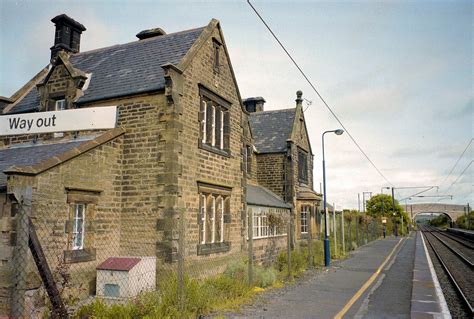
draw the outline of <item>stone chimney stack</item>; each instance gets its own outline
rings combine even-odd
[[[51,47],[51,59],[55,58],[59,51],[63,51],[67,52],[78,53],[80,50],[80,40],[82,32],[87,29],[80,23],[71,18],[65,14],[62,14],[55,17],[51,20],[54,23],[56,28],[55,33],[55,37],[54,46]]]
[[[296,102],[296,106],[302,106],[303,101],[302,94],[303,96],[303,92],[300,90],[299,89],[296,93],[297,97],[295,101]]]
[[[264,103],[266,102],[264,98],[262,97],[252,97],[243,100],[243,104],[244,104],[246,109],[249,113],[262,112],[264,111]]]

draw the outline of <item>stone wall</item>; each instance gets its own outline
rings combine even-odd
[[[243,180],[242,161],[243,130],[242,125],[242,109],[238,92],[229,61],[224,50],[225,43],[218,28],[214,28],[211,35],[204,43],[188,65],[182,77],[183,96],[181,100],[182,104],[182,113],[179,118],[182,128],[179,138],[182,170],[179,179],[179,189],[181,198],[180,207],[184,212],[186,219],[185,231],[186,235],[186,255],[195,260],[203,272],[210,266],[205,266],[206,260],[214,264],[219,263],[218,258],[225,259],[228,254],[240,254],[243,245],[242,228],[242,221],[241,217],[244,211],[244,195],[242,185]],[[230,220],[224,226],[224,241],[230,242],[230,252],[224,252],[201,256],[197,256],[197,247],[199,243],[199,228],[198,219],[199,209],[198,182],[225,187],[231,189],[230,201]],[[222,155],[199,147],[199,108],[200,104],[199,85],[203,86],[210,91],[231,103],[229,110],[230,114],[230,156]],[[219,53],[219,68],[217,72],[214,68],[214,39],[223,45]]]
[[[47,170],[35,176],[10,175],[7,186],[9,190],[19,187],[31,186],[33,191],[32,199],[31,218],[51,270],[56,276],[58,267],[66,267],[67,271],[71,276],[71,283],[74,287],[74,295],[88,295],[95,291],[95,267],[107,257],[113,254],[118,254],[120,246],[121,175],[121,158],[123,142],[122,136],[99,146],[60,165]],[[73,256],[78,251],[72,251],[71,247],[72,241],[72,222],[73,206],[75,202],[86,203],[85,232],[84,252],[80,256]],[[8,249],[9,245],[16,246],[18,235],[10,236],[15,233],[11,220],[16,220],[6,208],[1,217],[2,224],[10,226],[2,228],[2,238],[0,250]],[[35,289],[42,285],[30,253],[28,256],[28,262],[25,268],[27,289]],[[0,290],[5,291],[11,284],[11,276],[1,276],[0,281]],[[2,261],[0,272],[15,267],[10,258]],[[10,304],[8,300],[2,299],[0,304],[5,305]],[[3,313],[7,313],[7,309],[1,309]],[[5,297],[2,292],[0,298]]]
[[[256,156],[257,168],[257,179],[259,184],[270,190],[283,199],[285,198],[285,161],[286,157],[284,153],[276,153],[272,154],[259,154]]]

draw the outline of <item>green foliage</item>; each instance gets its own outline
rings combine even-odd
[[[394,211],[398,217],[403,211],[403,209],[400,205],[396,199],[395,202],[395,207],[393,204],[392,197],[388,195],[384,194],[379,194],[370,198],[366,206],[366,210],[368,215],[373,216],[392,216]]]
[[[442,214],[437,217],[429,221],[429,224],[436,227],[448,227],[450,223],[450,219],[446,215]]]
[[[456,220],[456,223],[457,227],[464,229],[474,230],[474,211],[471,211],[468,216],[464,215],[460,217]]]
[[[180,298],[178,278],[174,275],[169,276],[166,280],[161,281],[157,291],[144,293],[125,304],[108,305],[98,298],[94,303],[84,306],[77,312],[76,317],[81,319],[90,318],[132,318],[195,318],[200,315],[205,315],[214,310],[234,309],[241,304],[247,302],[255,292],[248,284],[248,264],[242,260],[238,260],[229,264],[223,275],[202,280],[184,277],[182,300]],[[255,265],[254,270],[254,284],[258,287],[265,288],[273,285],[277,282],[278,272],[272,268],[265,268]]]
[[[277,282],[278,275],[277,270],[271,267],[265,268],[254,264],[253,271],[254,269],[253,280],[253,285],[261,288],[265,288],[269,287],[273,285]],[[248,264],[242,260],[238,260],[230,263],[226,269],[224,275],[235,280],[239,282],[248,283]]]
[[[323,263],[323,245],[322,241],[314,241],[312,245],[312,261],[309,260],[309,252],[308,247],[301,247],[292,251],[291,254],[291,277],[297,277],[301,275],[308,267],[310,262],[314,266],[321,266]],[[277,258],[275,265],[276,269],[280,272],[282,276],[288,276],[288,256],[286,252],[281,252]]]

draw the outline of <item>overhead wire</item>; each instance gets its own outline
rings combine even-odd
[[[462,158],[469,147],[472,143],[474,139],[474,138],[471,138],[471,139],[457,160],[452,168],[448,174],[444,179],[442,183],[439,185],[444,184],[448,178],[449,178],[459,162]]]
[[[385,176],[375,164],[369,157],[352,135],[339,118],[336,114],[331,108],[313,84],[312,82],[295,60],[270,27],[249,0],[247,2],[277,42],[296,67],[307,82],[323,103],[339,124],[345,131],[349,137],[359,150],[373,167],[382,178],[390,185],[394,186]]]
[[[448,188],[447,191],[450,190],[453,185],[457,183],[457,182],[464,174],[474,161],[474,160],[471,160],[469,163],[460,174]]]

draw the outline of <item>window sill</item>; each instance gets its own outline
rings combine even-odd
[[[258,237],[254,237],[253,240],[268,239],[283,237],[285,237],[288,235],[286,234],[278,234],[280,235],[264,236]],[[249,238],[246,239],[249,240]]]
[[[230,242],[224,242],[220,243],[215,243],[201,244],[197,245],[197,254],[198,256],[203,255],[209,255],[211,254],[225,252],[230,251],[230,246],[231,248]]]
[[[94,248],[85,248],[87,249],[75,250],[70,250],[64,251],[64,262],[67,263],[74,263],[92,261],[96,260],[96,249]]]
[[[226,157],[230,158],[230,152],[226,150],[222,150],[204,143],[203,144],[201,140],[199,142],[199,148],[216,154]]]

